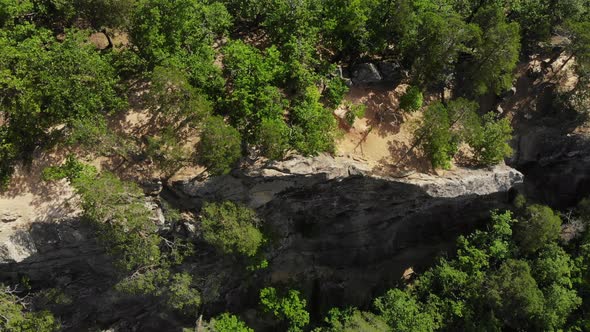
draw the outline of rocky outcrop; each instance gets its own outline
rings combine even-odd
[[[526,174],[523,189],[525,195],[531,199],[556,208],[563,209],[571,207],[578,203],[582,198],[590,196],[590,138],[586,135],[570,133],[569,131],[554,125],[550,126],[537,125],[528,127],[524,130],[520,130],[513,143],[515,151],[514,158],[510,161],[511,165]]]
[[[341,304],[367,306],[372,298],[397,282],[407,268],[419,269],[430,263],[443,251],[452,248],[457,236],[468,232],[488,221],[490,209],[505,207],[508,201],[508,190],[523,179],[520,173],[506,166],[477,170],[459,169],[442,176],[413,174],[403,178],[374,177],[366,164],[350,159],[323,155],[313,158],[294,157],[286,161],[251,165],[225,176],[203,180],[171,179],[159,196],[171,203],[196,212],[205,201],[234,199],[255,208],[265,222],[264,226],[270,241],[263,251],[270,264],[267,269],[250,273],[245,267],[249,264],[220,254],[200,240],[198,223],[182,222],[172,225],[163,216],[156,198],[150,198],[149,206],[155,211],[154,222],[162,225],[159,229],[193,237],[197,252],[184,263],[183,269],[193,274],[206,306],[206,315],[227,311],[237,312],[257,305],[259,287],[269,285],[286,285],[300,289],[307,298],[313,315],[320,317],[330,307]],[[161,313],[156,300],[144,297],[123,296],[111,290],[118,277],[116,269],[95,238],[95,232],[91,226],[79,220],[37,223],[16,233],[10,243],[29,249],[15,260],[14,252],[5,254],[0,271],[0,281],[17,283],[24,274],[35,287],[64,289],[74,302],[58,307],[55,312],[64,320],[66,331],[87,330],[92,327],[126,326],[119,331],[158,331],[193,323],[180,321],[172,315]]]
[[[381,61],[374,63],[362,63],[353,67],[351,73],[352,83],[358,86],[369,85],[379,83],[390,83],[399,81],[403,76],[401,68],[398,64],[390,62]]]
[[[460,169],[441,176],[416,174],[400,179],[374,176],[365,164],[350,159],[320,156],[310,159],[296,157],[289,160],[246,169],[223,177],[212,178],[204,181],[186,181],[174,180],[169,184],[179,200],[185,202],[185,206],[199,207],[204,201],[227,199],[242,202],[258,210],[275,242],[267,253],[270,257],[270,266],[265,275],[268,284],[293,284],[304,290],[317,314],[340,302],[359,306],[368,305],[372,296],[395,284],[409,267],[419,268],[430,263],[443,251],[452,247],[458,235],[468,233],[488,220],[490,210],[507,207],[509,190],[524,179],[521,173],[507,166],[476,170]]]

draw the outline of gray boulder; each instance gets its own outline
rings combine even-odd
[[[372,63],[364,63],[356,66],[353,71],[352,76],[352,82],[356,85],[363,85],[381,82],[383,78],[376,65]]]

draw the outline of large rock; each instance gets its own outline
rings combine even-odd
[[[352,80],[355,85],[364,85],[376,83],[381,82],[383,78],[378,69],[376,65],[372,63],[365,63],[357,65],[353,70],[352,75]]]
[[[554,126],[534,125],[520,131],[513,142],[515,153],[509,164],[525,173],[524,192],[529,198],[551,206],[555,208],[565,209],[576,205],[582,198],[590,196],[590,137],[580,134],[573,134]]]
[[[510,189],[524,180],[522,174],[506,165],[485,169],[459,169],[442,176],[416,174],[400,179],[374,176],[365,164],[345,158],[334,158],[324,155],[313,158],[296,157],[282,162],[275,162],[200,182],[180,181],[170,183],[171,188],[185,205],[197,208],[205,201],[229,199],[242,202],[256,209],[273,235],[273,246],[267,253],[270,263],[264,278],[268,284],[297,284],[312,302],[311,306],[321,311],[341,303],[360,306],[369,305],[372,296],[395,284],[409,267],[419,268],[430,264],[438,254],[452,247],[458,235],[467,233],[489,220],[489,210],[508,207]],[[232,299],[244,299],[247,290],[230,277],[224,281],[224,285],[234,285]],[[235,304],[235,311],[248,306]]]
[[[383,81],[390,82],[397,82],[402,79],[403,75],[401,70],[401,66],[397,63],[381,61],[376,64],[380,73]]]

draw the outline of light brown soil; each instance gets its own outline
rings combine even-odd
[[[73,189],[66,180],[51,182],[44,182],[41,177],[43,169],[48,166],[61,163],[64,159],[63,155],[50,152],[34,156],[31,166],[18,165],[7,189],[0,193],[0,216],[13,216],[16,220],[8,222],[0,222],[0,243],[8,243],[8,239],[20,229],[28,227],[31,223],[42,222],[55,222],[77,216],[81,212],[78,198],[75,195]],[[11,257],[18,259],[20,253],[14,252]]]
[[[395,174],[412,170],[427,172],[431,169],[428,162],[416,149],[408,154],[413,141],[413,129],[420,117],[420,112],[412,113],[405,113],[399,109],[399,96],[405,92],[407,85],[401,85],[393,89],[378,87],[370,88],[352,87],[345,100],[354,103],[361,103],[367,106],[365,117],[356,120],[351,129],[344,125],[340,126],[346,131],[342,138],[337,143],[337,154],[366,162],[373,167],[376,172],[390,174]],[[335,112],[341,114],[341,109]]]

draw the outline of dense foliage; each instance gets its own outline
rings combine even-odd
[[[413,142],[429,159],[434,168],[449,169],[458,153],[466,153],[472,163],[483,167],[500,163],[512,152],[507,143],[513,133],[508,117],[494,113],[482,114],[477,100],[501,95],[512,87],[518,61],[536,53],[555,34],[568,38],[562,51],[568,57],[559,70],[572,60],[579,78],[571,96],[580,96],[590,91],[590,1],[582,0],[195,0],[0,0],[0,182],[6,186],[16,165],[56,146],[73,153],[62,164],[47,168],[42,175],[46,181],[69,180],[80,200],[85,220],[91,224],[119,271],[114,289],[129,294],[160,299],[161,308],[194,320],[207,302],[199,281],[182,263],[194,253],[194,244],[216,258],[229,260],[244,273],[244,283],[250,285],[259,269],[267,266],[262,245],[267,241],[256,213],[243,205],[227,201],[206,203],[180,226],[194,237],[188,240],[160,225],[139,185],[80,162],[75,153],[121,158],[127,164],[143,160],[155,165],[163,181],[183,167],[199,164],[212,176],[228,174],[233,168],[259,156],[278,161],[293,152],[309,156],[335,152],[339,128],[332,111],[344,106],[344,127],[351,128],[366,108],[343,101],[351,83],[343,72],[359,63],[380,61],[393,66],[408,89],[400,98],[400,108],[419,119]],[[457,252],[418,276],[409,286],[390,290],[375,300],[372,313],[353,308],[332,310],[318,331],[545,330],[589,330],[590,239],[588,232],[564,246],[559,238],[563,217],[545,206],[521,204],[513,212],[494,212],[488,229],[458,239]],[[302,293],[268,287],[260,290],[260,302],[270,323],[283,330],[300,331],[312,324]],[[52,331],[60,324],[48,313],[22,302],[19,292],[4,291],[0,289],[0,329],[10,331]],[[157,130],[133,134],[112,132],[108,124],[124,117],[131,105],[147,112]],[[252,331],[239,317],[226,313],[209,320],[207,327],[214,331]],[[575,217],[587,222],[588,213],[582,204]],[[98,35],[106,38],[109,46],[94,45]],[[454,100],[444,100],[450,91]]]
[[[260,222],[254,211],[244,206],[236,204],[229,201],[219,203],[207,203],[202,209],[200,218],[205,240],[225,254],[239,254],[247,256],[254,256],[263,242],[263,235],[258,229]]]

